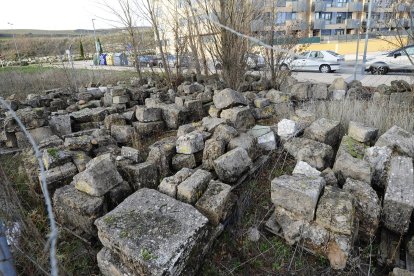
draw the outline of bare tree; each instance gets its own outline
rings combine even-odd
[[[160,28],[160,24],[159,19],[162,11],[160,5],[160,0],[135,0],[136,11],[135,12],[140,14],[150,23],[153,28],[160,53],[168,85],[170,87],[172,86],[171,79],[171,74],[164,49],[163,43],[165,43],[165,39],[162,39],[162,34]]]
[[[251,46],[246,38],[240,36],[236,33],[241,33],[247,35],[251,34],[251,24],[255,15],[252,5],[252,1],[246,0],[220,0],[216,1],[198,0],[198,4],[203,8],[205,15],[208,19],[206,23],[206,27],[212,36],[214,44],[212,52],[216,59],[222,66],[222,77],[230,88],[238,89],[247,70],[246,66],[247,56]],[[225,25],[227,28],[220,27]]]
[[[104,20],[111,21],[117,24],[122,24],[125,29],[126,29],[131,40],[134,55],[134,59],[136,70],[140,79],[142,78],[139,59],[139,49],[137,34],[136,18],[132,8],[130,0],[117,0],[117,6],[112,5],[104,0],[101,4],[118,19],[114,20],[103,18]]]

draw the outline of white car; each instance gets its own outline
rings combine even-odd
[[[391,71],[414,71],[414,44],[409,46],[403,47],[393,51],[376,56],[367,60],[365,70],[378,75],[384,75]]]
[[[318,71],[322,73],[328,73],[333,72],[340,69],[340,63],[344,62],[344,57],[332,51],[308,51],[294,56],[287,59],[282,62],[280,66],[280,70],[290,70],[297,71],[295,70],[308,71]]]

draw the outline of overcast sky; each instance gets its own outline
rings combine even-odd
[[[10,29],[10,25],[6,24],[9,22],[13,23],[15,29],[35,29],[58,30],[87,29],[93,29],[91,19],[96,17],[95,24],[95,28],[110,28],[114,26],[98,17],[110,18],[110,15],[98,4],[100,0],[69,0],[65,1],[61,0],[0,0],[0,29]],[[109,3],[116,3],[116,0],[105,0]]]

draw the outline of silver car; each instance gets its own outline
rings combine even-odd
[[[340,69],[340,63],[337,61],[325,61],[323,58],[311,57],[308,52],[307,55],[295,55],[286,59],[280,63],[280,70],[304,71],[318,71],[322,73],[328,73],[333,72]]]
[[[403,72],[404,71],[414,71],[414,44],[409,46],[403,47],[393,51],[376,56],[367,60],[366,66],[365,70],[378,75],[384,75],[392,71],[396,72],[397,71]]]

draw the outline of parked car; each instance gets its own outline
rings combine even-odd
[[[177,57],[174,55],[167,55],[166,57],[166,61],[169,67],[188,67],[189,65],[189,57],[185,56],[179,56],[178,60]],[[161,57],[158,61],[158,65],[161,69],[163,66],[163,61]]]
[[[284,60],[280,64],[280,70],[305,71],[318,71],[322,73],[328,73],[333,72],[340,69],[339,56],[336,60],[328,61],[324,60],[325,54],[324,57],[315,55],[311,54],[313,52],[305,52],[298,55],[294,55]],[[324,52],[322,51],[316,51],[319,52]]]
[[[365,70],[371,72],[372,74],[383,75],[387,74],[388,72],[395,71],[405,72],[408,71],[414,71],[414,45],[410,45],[387,53],[381,54],[377,56],[370,58],[367,61]]]
[[[141,67],[150,67],[157,66],[159,58],[157,56],[149,55],[142,55],[144,56],[139,56],[138,59]]]

